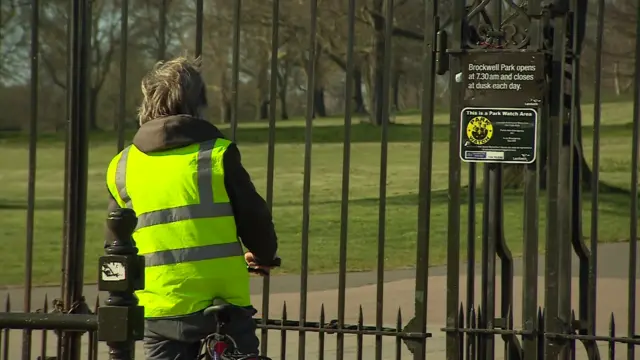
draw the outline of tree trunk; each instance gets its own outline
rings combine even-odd
[[[354,109],[354,113],[359,114],[366,114],[367,112],[366,108],[363,94],[362,89],[363,84],[362,83],[362,72],[360,68],[356,68],[354,71],[354,99],[355,103]]]
[[[385,42],[384,29],[385,25],[384,17],[378,16],[373,18],[374,32],[374,57],[373,82],[372,101],[373,109],[371,118],[373,124],[377,125],[381,125],[383,121],[386,121],[387,114],[383,114],[383,99],[385,92],[383,88],[384,62],[384,58],[386,46]],[[373,0],[373,12],[379,14],[383,14],[384,3],[383,0]]]
[[[267,120],[269,117],[269,107],[270,101],[267,99],[265,99],[261,101],[259,109],[259,116],[258,120]]]
[[[316,63],[314,65],[315,73],[314,84],[314,88],[309,90],[313,92],[313,117],[326,117],[327,115],[325,103],[324,98],[324,93],[326,76],[325,72],[326,70],[323,66],[323,64],[320,60],[323,55],[323,50],[321,46],[317,44],[315,58],[312,60]],[[307,76],[311,76],[309,73]]]
[[[322,87],[317,87],[314,91],[314,117],[319,117],[323,118],[327,116],[326,108],[324,98],[324,88]]]
[[[280,97],[279,95],[280,100],[281,120],[288,120],[289,118],[287,104],[286,90],[282,91],[281,89],[280,93]]]
[[[220,93],[220,118],[223,123],[231,123],[231,106],[230,95],[229,97],[230,92],[227,79],[227,74],[225,70],[222,70],[220,73],[219,83]]]
[[[393,74],[393,83],[392,87],[393,95],[392,93],[393,108],[396,112],[400,111],[399,98],[400,77],[400,73],[396,70]]]
[[[276,75],[278,88],[278,94],[280,102],[281,120],[288,120],[289,118],[287,104],[287,97],[289,80],[290,62],[286,58],[280,62],[282,71],[279,70]]]
[[[396,113],[401,110],[400,101],[400,87],[401,79],[403,72],[403,55],[399,52],[394,52],[392,60],[393,61],[390,75],[391,77],[390,81],[392,94],[391,95],[391,108],[394,113]]]
[[[621,92],[620,80],[619,69],[619,64],[616,60],[613,65],[613,71],[614,75],[613,77],[614,83],[614,87],[616,96],[620,96]]]
[[[221,91],[220,104],[220,117],[222,122],[225,123],[230,123],[231,121],[231,110],[232,112],[231,106],[232,108],[231,103],[229,98],[227,95],[226,90]]]
[[[221,118],[223,122],[223,123],[227,123],[227,124],[231,122],[231,105],[229,101],[223,99],[221,102]]]
[[[268,67],[269,63],[264,61],[261,65],[260,70],[258,74],[257,85],[257,100],[256,113],[255,120],[264,120],[268,119],[269,90]]]
[[[89,119],[88,124],[88,131],[94,131],[99,130],[97,122],[97,113],[98,97],[99,91],[93,88],[89,90],[89,104],[88,115]]]

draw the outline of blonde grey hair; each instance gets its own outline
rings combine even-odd
[[[202,110],[207,104],[205,86],[200,70],[201,62],[199,58],[191,58],[187,56],[181,56],[171,60],[158,62],[148,74],[142,79],[141,86],[143,97],[142,103],[138,110],[138,116],[140,125],[152,120],[163,117],[175,115],[188,115],[199,117]]]

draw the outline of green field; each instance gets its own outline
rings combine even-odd
[[[420,133],[419,115],[399,116],[396,125],[390,127],[387,190],[387,220],[385,264],[388,269],[413,267],[415,263],[419,150]],[[338,268],[343,139],[344,131],[340,118],[316,121],[313,131],[310,242],[310,267],[312,272],[332,272]],[[380,151],[380,129],[353,120],[348,251],[348,269],[355,271],[375,268],[377,258]],[[304,165],[304,123],[300,121],[286,121],[279,124],[276,134],[275,179],[273,212],[280,241],[280,254],[284,261],[283,272],[297,272],[300,268],[300,246],[302,235],[302,196]],[[62,236],[64,160],[63,143],[54,136],[43,136],[38,144],[35,227],[34,283],[59,283]],[[25,259],[28,158],[27,144],[23,137],[1,138],[0,178],[2,185],[0,196],[0,251],[3,255],[0,286],[18,285],[23,281]],[[86,280],[93,281],[96,277],[96,260],[102,251],[106,198],[104,175],[107,164],[115,152],[115,141],[111,134],[94,134],[90,143],[86,257]],[[604,105],[601,147],[601,180],[628,189],[630,176],[632,105],[616,103]],[[448,115],[439,115],[435,129],[431,245],[431,264],[441,264],[445,261],[447,212]],[[244,163],[261,193],[266,194],[268,128],[262,124],[241,124],[238,130],[238,139]],[[600,241],[626,241],[629,231],[629,196],[602,193],[600,207]],[[522,193],[505,194],[506,236],[514,256],[522,252]],[[591,162],[592,106],[585,106],[583,130],[587,160]],[[590,226],[588,194],[584,194],[585,230]],[[465,233],[466,206],[462,205],[461,232]],[[540,227],[545,228],[544,201],[542,197]],[[463,186],[466,181],[466,165],[463,165]],[[477,206],[479,220],[481,206]],[[545,240],[541,237],[541,250]]]

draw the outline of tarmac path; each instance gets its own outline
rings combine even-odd
[[[374,325],[378,315],[386,326],[395,327],[398,311],[402,312],[403,326],[413,315],[415,304],[415,270],[395,270],[384,273],[384,312],[376,315],[376,276],[374,272],[351,273],[347,274],[346,307],[346,322],[353,324],[357,323],[358,309],[362,307],[365,325]],[[598,303],[597,328],[600,335],[608,335],[610,315],[614,313],[619,336],[626,336],[628,311],[627,294],[629,288],[628,243],[601,244],[598,255]],[[445,359],[445,349],[444,334],[439,330],[445,324],[446,286],[446,267],[434,267],[429,269],[428,297],[428,331],[433,334],[427,343],[428,359]],[[309,275],[307,310],[307,321],[318,321],[322,305],[327,320],[336,319],[338,274]],[[282,275],[271,278],[271,288],[269,317],[280,319],[282,307],[286,302],[288,320],[297,320],[300,310],[300,275]],[[268,341],[269,355],[274,359],[300,359],[299,346],[302,338],[296,332],[288,332],[283,339],[279,331],[270,331]],[[336,350],[335,335],[326,335],[324,341],[320,341],[317,333],[306,333],[303,352],[308,359],[320,359],[320,354],[334,359]],[[522,284],[522,259],[514,259],[514,324],[518,327],[521,322]],[[32,309],[42,308],[45,296],[52,299],[60,295],[59,287],[42,287],[32,289]],[[22,311],[24,289],[18,288],[0,290],[0,298],[11,297],[12,311]],[[20,359],[21,335],[20,331],[12,331],[9,340],[9,359]],[[383,359],[395,359],[397,350],[396,338],[383,338],[381,349]],[[376,350],[375,337],[366,335],[363,340],[363,359],[374,359]],[[355,336],[345,336],[345,359],[355,359],[358,351]],[[538,304],[544,304],[544,259],[541,255],[539,266],[538,289]],[[262,280],[256,277],[252,282],[252,296],[255,306],[259,308],[262,300]],[[85,285],[84,292],[89,304],[93,304],[98,293],[95,285]],[[41,332],[33,332],[33,360],[40,354]],[[55,355],[55,335],[49,332],[46,348],[48,356]],[[578,283],[578,262],[574,259],[572,269],[573,278],[572,293],[576,294]],[[459,300],[465,300],[466,277],[461,275]],[[618,344],[615,359],[626,359],[626,347]],[[109,359],[106,346],[99,344],[99,359]],[[496,359],[503,359],[501,340],[497,338]],[[404,345],[400,344],[400,354],[402,359],[412,357]],[[635,272],[638,279],[634,288],[640,295],[640,265]],[[480,278],[476,277],[475,298],[479,299]],[[607,343],[600,347],[601,355],[607,355]],[[138,358],[142,358],[141,344],[137,345]],[[636,346],[636,359],[640,360],[640,346]],[[499,288],[496,295],[496,309],[499,309]],[[636,323],[640,325],[640,309],[636,313]],[[574,294],[573,305],[577,310],[577,300]],[[585,356],[580,352],[576,358],[581,359]],[[461,274],[465,274],[465,267],[461,265]],[[106,299],[105,294],[100,294],[100,299]],[[501,274],[498,261],[497,274]],[[640,299],[634,306],[640,307]],[[495,282],[500,285],[499,275]],[[285,343],[284,352],[280,346]]]

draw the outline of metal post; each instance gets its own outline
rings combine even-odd
[[[560,181],[559,175],[561,170],[560,157],[562,134],[562,126],[565,116],[562,103],[565,91],[564,76],[566,55],[565,38],[566,40],[567,17],[566,13],[557,13],[552,19],[554,32],[553,37],[552,64],[550,69],[552,81],[549,92],[549,105],[548,142],[547,205],[547,230],[545,284],[545,314],[544,331],[550,333],[562,333],[563,325],[560,318],[560,299],[562,290],[560,277],[561,265],[559,254],[562,254],[563,239],[560,231],[562,226],[560,210],[561,203],[559,199],[562,194],[559,187]],[[560,342],[553,339],[547,339],[544,352],[544,359],[557,360],[562,346]],[[560,9],[564,8],[564,3],[558,3]]]
[[[232,43],[231,96],[231,117],[230,121],[231,129],[231,140],[236,143],[237,140],[236,135],[238,124],[238,119],[239,97],[238,98],[239,86],[240,60],[241,28],[241,20],[242,0],[234,0],[233,15],[232,26],[233,32],[232,39]]]
[[[203,51],[203,33],[204,11],[204,0],[197,0],[196,5],[196,33],[195,56],[201,59]]]
[[[130,209],[119,209],[110,213],[107,219],[107,227],[109,231],[108,246],[105,251],[106,254],[99,259],[99,269],[98,290],[109,292],[109,296],[105,302],[106,306],[98,308],[98,340],[106,342],[109,349],[109,360],[133,360],[135,356],[135,341],[143,339],[144,325],[144,308],[138,305],[138,300],[134,292],[144,288],[144,256],[138,256],[138,250],[132,238],[132,234],[137,224],[136,214]]]
[[[447,295],[446,312],[447,316],[446,327],[452,329],[457,329],[459,325],[459,295],[460,255],[460,217],[461,185],[461,159],[457,156],[450,156],[448,163],[449,172],[448,181],[448,199],[447,246]],[[460,137],[459,118],[464,89],[456,81],[456,74],[462,71],[460,57],[450,55],[449,59],[451,91],[450,111],[449,154],[456,154],[459,150]],[[452,52],[460,52],[463,46],[462,42],[463,36],[463,23],[466,16],[464,2],[454,1],[452,8],[451,18],[452,30],[452,40],[449,47]],[[461,355],[460,347],[461,337],[457,331],[447,332],[446,341],[446,359],[459,359]]]
[[[29,137],[29,165],[28,188],[27,192],[28,202],[26,226],[25,267],[24,294],[24,305],[23,310],[27,313],[31,311],[32,289],[33,252],[34,248],[34,237],[36,186],[36,166],[38,113],[39,59],[39,24],[40,0],[31,0],[31,46],[30,53],[31,57],[30,86],[30,97],[31,101],[30,108]],[[23,331],[22,360],[28,360],[31,356],[32,334],[30,330]]]
[[[83,288],[85,231],[86,215],[88,150],[87,149],[87,126],[86,122],[87,106],[88,70],[90,65],[88,48],[90,44],[87,23],[89,0],[71,0],[70,5],[69,27],[70,39],[70,50],[68,95],[69,125],[67,143],[67,153],[68,165],[66,177],[65,220],[64,247],[64,260],[62,294],[64,311],[70,313],[86,312],[87,308],[82,295]],[[63,332],[61,339],[61,345],[60,358],[64,360],[80,360],[81,332]]]
[[[159,39],[157,60],[162,61],[166,60],[167,36],[166,34],[167,30],[167,20],[168,0],[162,0],[159,11]]]
[[[270,73],[269,106],[269,123],[267,159],[266,201],[269,208],[269,212],[273,210],[274,179],[275,167],[275,142],[276,118],[278,91],[278,80],[277,75],[280,62],[279,57],[279,53],[280,43],[279,39],[280,5],[280,0],[272,0],[271,51],[271,58],[270,63],[271,69]],[[270,277],[266,276],[263,279],[262,308],[263,320],[262,324],[266,325],[269,316],[270,284]],[[260,354],[265,355],[268,351],[268,329],[261,329],[261,345]]]
[[[129,0],[122,0],[121,5],[121,21],[120,36],[121,46],[120,53],[119,104],[119,109],[117,123],[117,152],[121,152],[124,147],[125,139],[125,132],[127,112],[127,94],[128,44],[128,25],[129,17],[128,12],[129,4]]]

